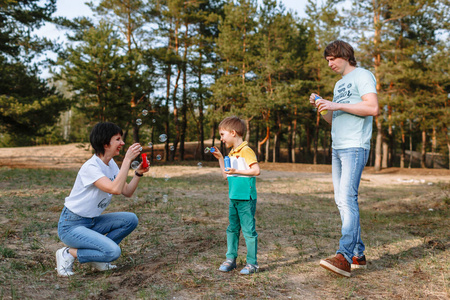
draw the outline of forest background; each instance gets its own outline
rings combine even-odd
[[[87,142],[87,130],[100,121],[113,121],[123,128],[126,143],[140,142],[154,159],[151,145],[158,142],[158,136],[165,133],[163,161],[186,160],[185,144],[196,140],[202,160],[211,159],[203,151],[204,147],[219,144],[217,126],[223,117],[236,114],[246,120],[248,130],[245,138],[257,152],[260,162],[330,163],[330,127],[309,103],[308,96],[312,91],[331,101],[334,84],[340,77],[328,68],[323,56],[324,46],[336,39],[346,40],[355,47],[358,64],[375,73],[381,113],[374,121],[372,149],[369,162],[377,170],[388,167],[449,167],[450,159],[449,0],[442,0],[308,1],[305,18],[300,18],[275,1],[173,0],[102,0],[89,5],[96,18],[82,17],[71,20],[52,16],[56,9],[56,0],[0,0],[0,147]],[[52,22],[67,30],[68,43],[62,44],[32,34],[46,22]],[[46,51],[57,52],[57,59],[35,60]],[[45,79],[41,77],[43,65],[50,68],[51,76]]]

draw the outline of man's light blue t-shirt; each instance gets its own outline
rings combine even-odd
[[[334,111],[332,122],[332,147],[335,149],[343,149],[356,147],[360,147],[366,149],[370,149],[370,142],[372,134],[372,126],[373,116],[362,117],[342,111]],[[372,73],[362,68],[356,68],[336,83],[334,90],[333,102],[340,103],[346,103],[355,104],[364,101],[360,98],[367,93],[377,93],[376,88],[376,79]]]

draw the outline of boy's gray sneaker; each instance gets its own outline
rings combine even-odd
[[[258,272],[259,268],[260,267],[256,264],[248,264],[247,262],[247,264],[240,272],[241,275],[249,275]]]
[[[236,260],[231,259],[227,259],[226,261],[222,263],[218,270],[224,272],[228,272],[236,268]]]
[[[56,270],[57,270],[59,276],[61,276],[65,277],[74,275],[73,270],[73,266],[75,258],[71,256],[67,257],[69,258],[64,258],[64,251],[68,251],[67,249],[69,248],[65,247],[60,249],[56,252],[56,258],[57,266]]]

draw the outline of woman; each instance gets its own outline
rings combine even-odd
[[[138,223],[138,218],[134,213],[126,212],[109,213],[101,215],[109,204],[113,194],[121,194],[127,197],[131,197],[136,189],[140,179],[144,173],[149,171],[149,167],[143,168],[141,163],[130,182],[126,182],[131,162],[140,154],[142,147],[137,143],[131,145],[126,152],[120,171],[113,157],[117,155],[125,144],[122,139],[123,132],[120,127],[112,123],[107,122],[95,124],[90,135],[90,141],[95,153],[89,160],[85,162],[79,171],[71,193],[65,200],[65,204],[58,225],[58,236],[68,247],[61,248],[56,253],[57,271],[59,276],[70,276],[74,274],[72,269],[75,258],[81,263],[89,263],[97,270],[106,270],[116,268],[111,262],[117,259],[121,254],[121,250],[118,244],[135,229]]]

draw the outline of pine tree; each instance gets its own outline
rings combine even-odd
[[[220,31],[217,43],[217,54],[220,58],[220,64],[217,68],[221,74],[215,81],[211,88],[217,109],[214,117],[219,119],[223,117],[223,112],[229,112],[247,119],[252,118],[256,113],[246,108],[249,99],[249,95],[248,91],[253,88],[255,84],[253,78],[255,52],[257,49],[257,41],[256,37],[257,29],[257,24],[256,20],[257,14],[255,1],[251,0],[240,0],[235,3],[231,0],[225,7],[225,18],[220,22],[219,29]]]
[[[195,34],[192,37],[193,48],[188,62],[191,70],[191,74],[190,97],[187,98],[188,102],[189,110],[196,125],[197,131],[197,139],[200,149],[204,149],[205,131],[205,106],[208,105],[211,97],[208,81],[212,81],[214,74],[213,68],[209,67],[215,63],[215,51],[216,42],[219,33],[218,28],[219,17],[223,15],[223,9],[224,1],[220,0],[213,1],[211,0],[204,0],[200,2],[198,9],[193,17],[193,22]],[[180,151],[181,159],[184,159],[183,137],[180,147]],[[205,160],[205,155],[204,151],[200,151],[201,159]],[[212,132],[213,137],[216,132]]]
[[[268,141],[272,127],[274,131],[273,161],[278,161],[283,134],[287,129],[286,123],[290,123],[296,116],[292,113],[292,107],[296,107],[297,103],[296,91],[292,86],[292,82],[296,77],[296,73],[301,64],[298,55],[299,30],[294,18],[290,13],[286,13],[285,8],[272,0],[264,0],[259,11],[258,41],[259,45],[255,54],[255,67],[253,72],[255,76],[255,85],[250,91],[249,102],[246,107],[253,112],[260,112],[254,116],[261,120],[266,132],[262,141],[258,141],[258,155],[261,155],[261,146]],[[288,135],[294,134],[291,129]],[[292,141],[290,135],[287,140]],[[264,154],[268,157],[268,151]]]
[[[389,155],[393,158],[395,154],[392,150],[382,153],[382,144],[390,142],[391,149],[394,148],[393,121],[399,118],[402,137],[402,148],[404,148],[404,121],[413,106],[415,114],[424,115],[427,105],[419,105],[420,101],[429,89],[422,80],[427,77],[424,57],[428,56],[430,50],[436,42],[435,33],[441,27],[433,20],[439,17],[440,8],[444,5],[442,1],[420,0],[407,2],[400,0],[379,0],[375,1],[354,1],[346,24],[357,33],[355,36],[358,44],[365,55],[363,62],[366,66],[373,66],[377,82],[378,99],[384,113],[376,119],[377,133],[375,169],[380,170],[382,166],[382,160],[387,165]],[[408,110],[404,118],[393,116],[393,114],[401,114],[405,106]],[[398,77],[392,76],[392,70],[397,70]],[[408,86],[404,81],[405,76],[410,83]],[[422,123],[422,133],[426,129]],[[414,117],[408,123],[414,122]],[[387,140],[382,136],[388,136]],[[385,159],[381,160],[383,154]],[[426,119],[420,118],[417,121]],[[424,146],[425,141],[421,141]]]
[[[52,21],[51,16],[56,10],[55,1],[43,1],[31,0],[29,1],[3,1],[0,5],[0,38],[2,42],[0,48],[0,127],[4,133],[10,134],[11,138],[10,145],[25,145],[36,141],[37,137],[42,137],[49,133],[51,129],[58,119],[60,112],[64,110],[69,106],[69,102],[53,88],[48,87],[47,82],[39,78],[39,65],[32,61],[44,51],[53,49],[53,43],[31,34],[33,30],[42,27],[45,21]]]
[[[131,119],[132,114],[127,103],[123,101],[123,96],[127,94],[123,89],[127,75],[127,71],[125,67],[125,58],[122,51],[124,44],[112,26],[101,21],[97,27],[93,27],[85,31],[81,34],[82,42],[75,46],[69,46],[59,59],[58,62],[61,67],[60,73],[56,78],[62,79],[66,80],[71,91],[75,93],[76,106],[86,113],[89,119],[96,122],[101,121],[109,121],[117,123],[122,127]]]
[[[307,99],[312,92],[319,94],[323,98],[332,101],[335,82],[338,80],[338,76],[328,67],[323,55],[324,50],[327,44],[339,38],[340,31],[339,29],[342,24],[336,8],[337,1],[328,1],[320,7],[314,2],[309,0],[306,9],[308,17],[305,21],[308,27],[310,36],[310,41],[308,44],[308,57],[304,64],[305,78],[302,82],[308,90],[307,96],[305,94],[304,108],[308,112],[304,123],[307,128],[312,128],[306,132],[315,131],[312,139],[313,143],[313,163],[318,164],[318,150],[320,130],[322,128],[324,138],[330,139],[330,135],[326,133],[330,127],[324,122],[316,109],[312,109]]]
[[[148,34],[144,28],[146,23],[143,17],[146,11],[144,3],[140,0],[102,0],[96,7],[91,2],[90,7],[97,13],[107,22],[117,28],[125,40],[123,52],[125,57],[124,67],[128,73],[121,88],[124,101],[128,101],[129,109],[131,115],[131,119],[127,121],[126,129],[130,124],[133,129],[133,142],[139,142],[139,130],[142,124],[149,124],[151,119],[147,117],[149,111],[153,111],[149,101],[149,96],[153,89],[154,73],[153,66],[145,63],[144,53],[149,46],[146,42],[148,39]],[[142,122],[136,122],[139,118]],[[143,116],[142,111],[146,112]],[[125,136],[127,135],[127,131],[125,131]]]

